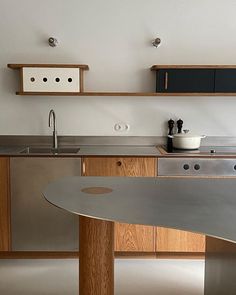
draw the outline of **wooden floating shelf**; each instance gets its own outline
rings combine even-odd
[[[8,64],[7,66],[12,69],[20,69],[24,67],[46,68],[50,67],[51,68],[80,68],[85,70],[89,70],[89,66],[84,64]]]
[[[236,65],[153,65],[150,69],[154,71],[162,69],[236,69]]]
[[[141,96],[146,97],[150,96],[154,97],[171,96],[236,96],[236,93],[165,93],[145,92],[16,92],[17,95],[28,96],[32,95],[33,96],[125,96]]]
[[[194,97],[209,96],[207,97],[226,96],[236,96],[236,92],[218,92],[216,93],[212,92],[208,93],[204,92],[190,92],[186,93],[174,92],[143,92],[107,91],[84,91],[84,70],[89,70],[89,66],[84,64],[7,64],[10,69],[20,70],[20,91],[16,92],[17,95],[28,96],[102,96],[109,96],[138,97],[163,97],[165,96],[170,97],[174,96],[178,97],[183,96]],[[79,91],[73,88],[68,90],[58,92],[58,89],[50,89],[50,91],[45,91],[45,89],[41,89],[35,88],[24,88],[23,81],[23,69],[28,67],[37,68],[79,68],[80,77],[79,80]],[[236,65],[153,65],[150,70],[157,71],[163,69],[236,69]]]

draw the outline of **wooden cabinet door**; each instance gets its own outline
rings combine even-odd
[[[210,92],[214,92],[214,75],[215,69],[196,69],[163,69],[157,71],[157,92],[178,93],[187,93],[196,92],[194,93],[204,92],[208,93]]]
[[[10,196],[9,169],[9,157],[0,157],[0,251],[9,251],[11,247],[10,238]]]
[[[156,252],[187,252],[204,253],[205,251],[205,236],[201,234],[198,234],[185,231],[167,228],[158,227],[156,230]]]
[[[144,176],[154,177],[156,174],[156,159],[147,157],[146,158],[134,157],[93,157],[89,158],[85,158],[83,164],[83,175],[88,176],[128,176],[139,177],[139,176],[146,177]],[[119,251],[146,252],[155,252],[155,227],[151,226],[136,225],[130,224],[119,223],[115,223],[115,251]]]

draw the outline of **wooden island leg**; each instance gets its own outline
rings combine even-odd
[[[114,223],[106,221],[80,216],[79,221],[79,295],[114,295]]]
[[[231,242],[207,236],[206,239],[206,250],[205,273],[205,295],[236,295],[236,243]]]

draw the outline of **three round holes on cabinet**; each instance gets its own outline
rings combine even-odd
[[[55,82],[59,83],[61,80],[59,77],[56,77],[55,80]],[[41,80],[46,83],[47,81],[48,83],[48,78],[46,77],[45,77]],[[35,82],[36,81],[35,77],[31,77],[30,80],[31,82]],[[67,80],[70,84],[73,80],[70,76]]]

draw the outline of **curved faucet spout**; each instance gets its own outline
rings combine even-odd
[[[53,149],[57,149],[58,147],[57,131],[56,130],[56,115],[53,109],[51,109],[49,113],[49,122],[48,120],[49,124],[48,124],[50,128],[52,125],[53,123]]]
[[[53,127],[55,132],[56,128],[56,117],[55,113],[53,109],[51,109],[49,113],[49,124],[48,124],[50,128],[51,126],[51,124],[52,120],[51,120],[53,117]]]

